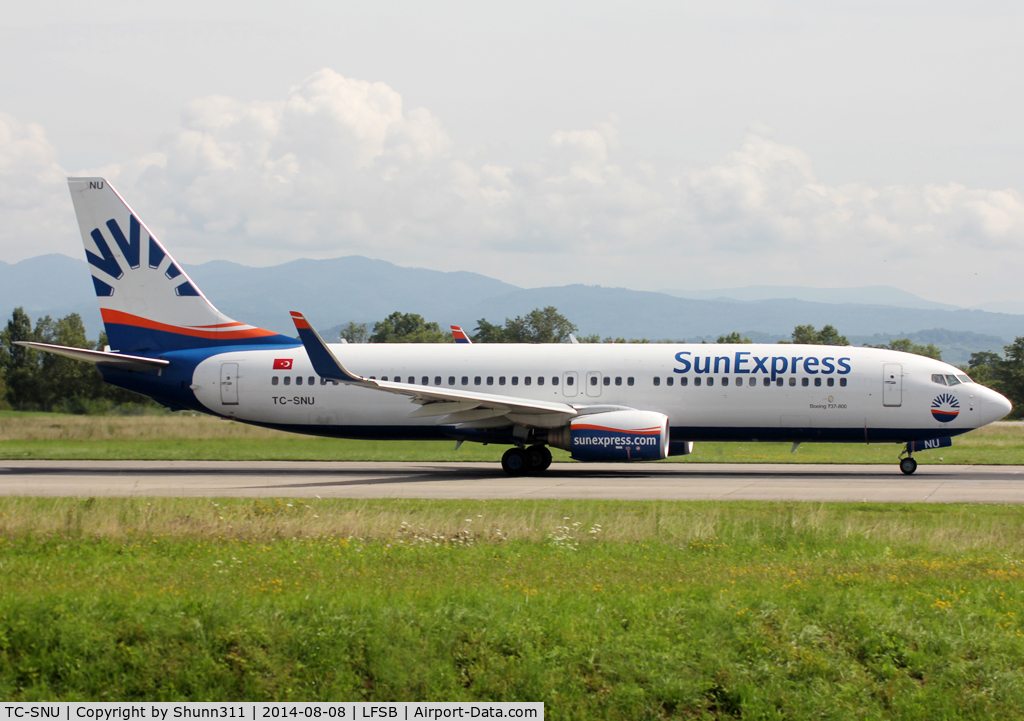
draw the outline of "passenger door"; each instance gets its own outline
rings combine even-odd
[[[601,394],[602,374],[599,372],[592,372],[587,372],[586,385],[586,395],[590,397],[599,397]]]
[[[890,407],[899,407],[902,403],[902,364],[883,364],[883,406]]]

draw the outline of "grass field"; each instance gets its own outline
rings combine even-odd
[[[56,499],[4,498],[0,500],[0,697],[9,700],[266,700],[542,700],[551,719],[763,718],[976,719],[1024,718],[1024,508],[1009,506],[830,504],[344,500]]]
[[[456,452],[454,442],[381,442],[338,440],[299,436],[189,413],[137,416],[86,416],[0,411],[0,459],[199,460],[448,461],[499,461],[504,447],[466,443]],[[701,443],[691,456],[670,459],[665,462],[849,463],[894,463],[901,449],[899,445],[805,444],[792,454],[790,444],[768,443]],[[955,438],[953,447],[917,455],[919,463],[986,464],[1024,464],[1024,423],[1005,423],[984,428]],[[567,452],[554,450],[555,461],[569,460]]]

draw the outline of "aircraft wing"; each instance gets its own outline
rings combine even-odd
[[[316,373],[324,378],[409,397],[412,402],[422,406],[411,413],[409,417],[448,416],[446,423],[462,423],[506,416],[515,422],[546,427],[563,424],[568,418],[579,414],[577,408],[566,403],[525,399],[516,397],[378,380],[359,376],[347,370],[301,313],[292,311],[291,316]]]
[[[15,341],[14,344],[39,350],[87,362],[129,370],[155,370],[167,367],[171,363],[166,360],[143,357],[105,351],[100,351],[35,342],[23,341]]]

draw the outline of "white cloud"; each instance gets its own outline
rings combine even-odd
[[[556,131],[535,157],[507,165],[490,163],[486,149],[460,149],[428,109],[406,107],[400,94],[386,84],[354,80],[324,68],[275,101],[245,102],[217,95],[192,101],[152,153],[104,170],[167,243],[188,263],[223,257],[248,264],[269,264],[296,258],[363,254],[406,265],[473,270],[525,285],[589,282],[645,288],[756,284],[854,285],[890,283],[927,295],[936,282],[963,292],[963,302],[976,299],[963,284],[964,271],[981,274],[985,290],[1023,270],[1017,257],[1024,238],[1024,200],[1017,190],[970,189],[960,185],[897,186],[831,185],[817,174],[809,154],[773,139],[768,129],[754,125],[737,150],[705,167],[678,167],[635,160],[622,150],[615,122],[598,123],[594,128]],[[79,255],[67,244],[70,212],[55,152],[40,128],[0,114],[0,186],[6,223],[0,233],[2,256],[11,259],[57,250]]]
[[[64,179],[66,174],[57,162],[55,150],[48,140],[42,127],[36,124],[25,124],[8,114],[0,112],[0,218],[0,258],[12,262],[48,253],[59,252],[81,256],[81,249]]]

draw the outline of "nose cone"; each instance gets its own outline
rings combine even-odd
[[[1005,397],[999,393],[988,388],[983,388],[978,409],[980,413],[980,420],[982,425],[994,422],[1004,417],[1012,411],[1012,403]]]

